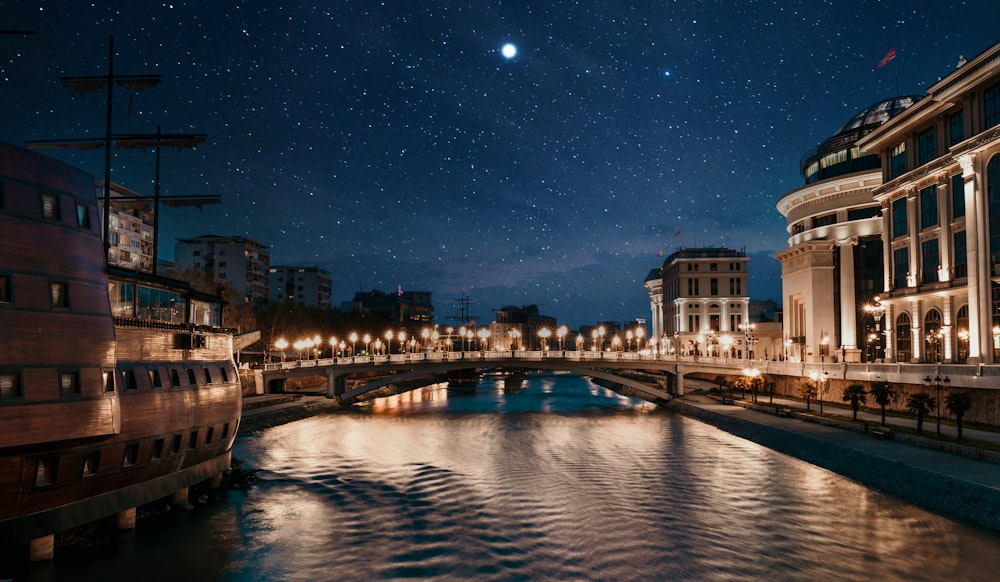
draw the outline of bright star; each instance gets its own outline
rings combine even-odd
[[[510,43],[507,43],[502,47],[501,52],[504,57],[508,59],[513,58],[517,54],[517,50],[516,46]]]

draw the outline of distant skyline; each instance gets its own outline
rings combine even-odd
[[[36,31],[30,35],[0,35],[0,140],[20,145],[29,140],[103,136],[104,94],[76,96],[58,77],[107,74],[108,36],[115,35],[115,73],[163,75],[162,84],[134,95],[116,90],[114,133],[205,133],[206,141],[195,150],[163,150],[161,186],[164,195],[219,194],[222,205],[163,212],[160,256],[173,257],[173,240],[208,234],[249,237],[270,246],[273,264],[319,266],[333,273],[335,306],[363,289],[431,291],[439,319],[465,290],[483,319],[504,305],[539,304],[540,311],[572,326],[650,316],[643,278],[680,246],[745,248],[750,258],[749,295],[780,302],[780,265],[771,256],[788,244],[784,221],[774,207],[781,195],[802,185],[798,160],[859,110],[894,94],[918,94],[954,68],[961,54],[969,59],[999,41],[1000,6],[994,0],[885,2],[583,3],[557,1],[537,6],[501,1],[456,3],[342,2],[145,3],[120,1],[86,4],[66,0],[17,3],[0,12],[0,29]],[[141,193],[152,193],[154,154],[118,149],[112,159],[112,180]],[[102,178],[103,152],[47,152]]]

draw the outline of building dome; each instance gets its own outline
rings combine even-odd
[[[920,96],[900,96],[886,99],[871,105],[858,112],[845,122],[833,135],[805,154],[800,161],[800,170],[807,184],[821,180],[858,171],[875,169],[879,167],[879,160],[877,156],[868,155],[861,152],[854,145],[859,139],[919,100]]]

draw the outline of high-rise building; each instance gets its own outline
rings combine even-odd
[[[153,272],[153,262],[155,238],[152,202],[149,198],[118,184],[111,183],[110,196],[108,264],[146,273]],[[103,198],[103,180],[97,184],[99,199]],[[104,206],[98,205],[102,211]]]
[[[1000,359],[1000,42],[971,60],[960,59],[957,68],[930,87],[925,97],[857,142],[862,149],[882,159],[882,184],[873,189],[874,198],[881,210],[884,272],[881,283],[880,309],[875,313],[884,323],[885,359],[897,362],[946,362],[997,363]]]
[[[273,266],[269,268],[270,300],[280,302],[284,301],[303,304],[311,307],[330,308],[332,297],[332,278],[329,272],[316,266],[307,267],[293,266]]]
[[[871,300],[882,291],[882,227],[881,206],[872,196],[873,189],[882,183],[878,156],[865,153],[856,145],[857,141],[917,101],[918,97],[906,96],[883,100],[856,113],[831,136],[801,158],[800,167],[805,185],[780,197],[776,207],[788,222],[789,246],[775,255],[782,265],[782,292],[785,356],[795,361],[837,358],[853,362],[875,357],[881,348],[876,344],[869,347],[869,331],[865,325],[864,312],[857,308]]]
[[[217,281],[229,283],[238,292],[243,294],[246,303],[266,302],[270,296],[269,272],[270,266],[270,254],[266,245],[244,237],[235,236],[225,237],[211,234],[207,234],[194,238],[178,239],[175,248],[175,265],[180,272],[189,269],[203,272]]]

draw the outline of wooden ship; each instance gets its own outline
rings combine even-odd
[[[52,558],[55,533],[116,515],[120,528],[134,527],[136,507],[165,497],[186,505],[189,487],[206,481],[217,484],[230,465],[231,450],[241,416],[241,388],[232,355],[233,334],[221,326],[221,298],[198,292],[185,282],[108,266],[94,176],[64,163],[19,147],[0,143],[0,544],[22,544],[33,561]]]

